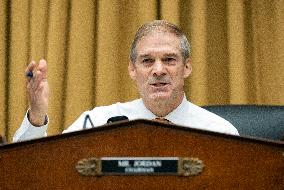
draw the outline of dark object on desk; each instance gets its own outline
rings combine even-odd
[[[116,116],[109,118],[107,121],[107,123],[111,123],[119,121],[125,121],[123,120],[128,121],[129,120],[127,116]]]
[[[240,135],[250,136],[264,138],[274,140],[283,140],[284,130],[284,106],[279,106],[245,105],[214,105],[212,106],[204,106],[202,107],[224,118],[232,123],[238,130]]]

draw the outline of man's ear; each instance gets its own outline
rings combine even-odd
[[[136,68],[134,63],[130,62],[129,61],[128,70],[129,74],[132,80],[136,80]]]
[[[188,58],[185,63],[184,68],[185,66],[184,73],[184,78],[186,78],[191,74],[192,70],[191,60],[192,59]]]

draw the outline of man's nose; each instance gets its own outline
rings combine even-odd
[[[166,71],[165,72],[165,67],[162,61],[156,61],[153,66],[153,74],[158,76],[165,75]]]

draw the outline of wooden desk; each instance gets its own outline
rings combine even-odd
[[[114,123],[93,129],[39,139],[18,143],[4,145],[0,146],[0,189],[99,189],[284,189],[284,143],[268,141],[222,134],[187,128],[179,126],[144,120]],[[147,156],[152,157],[193,157],[202,160],[205,166],[201,174],[192,177],[170,176],[114,176],[88,177],[80,175],[75,168],[78,161],[84,158],[95,157],[143,157]]]

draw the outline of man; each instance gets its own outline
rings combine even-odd
[[[75,131],[83,128],[85,118],[88,114],[96,127],[105,124],[109,118],[122,115],[127,116],[129,120],[140,119],[150,119],[161,118],[178,125],[230,134],[238,135],[238,131],[227,121],[214,114],[203,109],[187,101],[184,91],[184,81],[191,73],[190,47],[187,38],[177,26],[162,20],[158,20],[146,24],[140,27],[136,34],[132,44],[128,69],[131,78],[136,82],[141,98],[130,102],[122,103],[118,103],[108,106],[97,107],[90,111],[84,112],[65,132]],[[45,60],[41,60],[38,65],[34,61],[27,67],[26,72],[33,72],[33,76],[29,79],[27,88],[29,93],[30,107],[21,126],[16,133],[13,140],[18,141],[45,136],[47,127],[48,120],[47,116],[48,100],[47,65]],[[86,127],[89,128],[92,126],[88,123]]]

